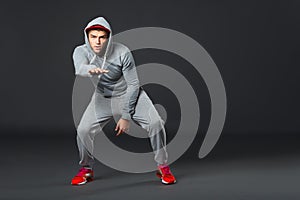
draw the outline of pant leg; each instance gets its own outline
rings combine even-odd
[[[133,116],[133,120],[140,126],[148,132],[148,134],[152,148],[154,152],[154,159],[157,163],[158,165],[162,164],[166,164],[167,162],[168,155],[166,149],[166,134],[164,126],[164,122],[159,115],[151,100],[148,96],[145,91],[142,90],[139,97],[135,108],[135,112]]]
[[[94,144],[94,139],[97,134],[101,132],[102,128],[107,124],[110,119],[112,119],[112,113],[110,107],[110,101],[96,94],[94,94],[91,100],[82,117],[77,129],[77,144],[79,152],[80,162],[79,160],[79,165],[84,166],[88,166],[92,167],[95,161],[93,156]]]
[[[77,134],[77,143],[79,154],[80,162],[79,160],[79,165],[82,166],[86,166],[93,167],[94,163],[95,163],[94,158],[83,144],[79,136]]]

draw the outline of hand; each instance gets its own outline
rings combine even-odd
[[[121,120],[120,118],[116,126],[115,131],[117,131],[119,132],[115,135],[118,136],[123,133],[128,131],[130,126],[130,122],[128,120],[124,119],[121,118]]]
[[[94,69],[89,70],[89,73],[92,75],[99,75],[100,74],[109,72],[109,70],[102,69],[98,68],[94,68]]]

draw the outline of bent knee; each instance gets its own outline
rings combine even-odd
[[[154,119],[152,118],[149,124],[150,128],[159,128],[163,127],[164,123],[164,121],[159,117],[158,117]]]
[[[79,125],[77,129],[77,133],[80,135],[84,135],[88,133],[90,129],[91,128],[86,127],[88,126]]]
[[[80,123],[77,129],[77,133],[82,136],[84,136],[89,135],[93,137],[94,136],[102,130],[100,125],[97,123],[93,124],[89,123],[82,123],[81,125]]]

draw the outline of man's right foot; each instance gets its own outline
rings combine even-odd
[[[72,180],[71,184],[74,185],[82,185],[93,180],[93,170],[91,168],[87,168],[83,167],[79,170],[78,174],[76,174]]]

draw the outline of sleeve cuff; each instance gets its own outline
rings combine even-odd
[[[131,120],[131,115],[128,113],[123,113],[121,117],[122,119]]]

